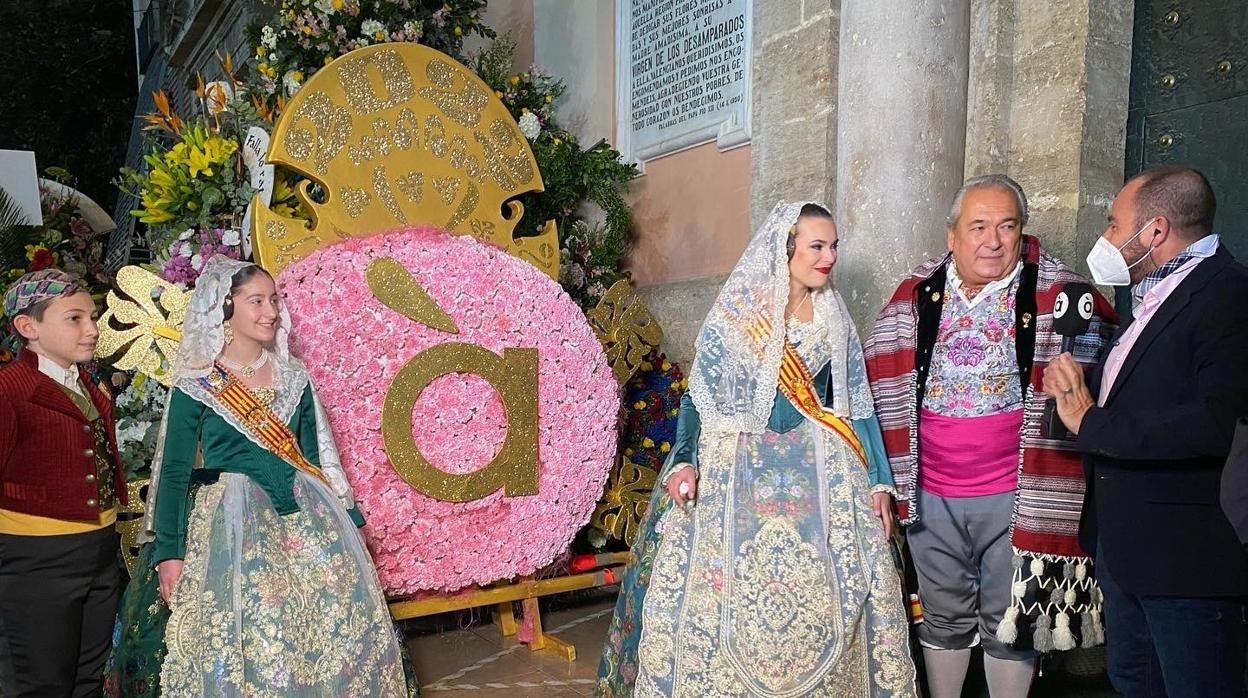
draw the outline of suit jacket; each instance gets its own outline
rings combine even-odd
[[[0,508],[23,513],[73,521],[98,521],[100,515],[99,486],[96,481],[95,440],[93,429],[82,411],[53,380],[39,371],[37,354],[23,350],[14,362],[0,369]],[[117,451],[112,399],[91,383],[85,371],[79,375],[106,427],[109,451],[114,465],[114,481],[119,500],[127,503],[124,473]]]
[[[1248,418],[1241,418],[1238,423],[1230,454],[1224,467],[1221,483],[1221,505],[1224,513],[1233,526],[1240,541],[1248,553]]]
[[[1084,549],[1101,551],[1097,555],[1126,593],[1194,597],[1238,596],[1248,594],[1248,559],[1219,504],[1220,480],[1238,418],[1248,412],[1248,270],[1222,248],[1203,261],[1179,284],[1156,312],[1126,357],[1103,407],[1092,407],[1083,418],[1077,443],[1084,455],[1086,490],[1080,535]],[[1090,381],[1096,396],[1104,358]]]

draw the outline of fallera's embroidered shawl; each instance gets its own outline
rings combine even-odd
[[[1024,420],[1020,435],[1018,482],[1010,534],[1015,554],[1013,599],[997,634],[1003,642],[1015,643],[1020,623],[1035,628],[1030,641],[1036,650],[1073,649],[1072,616],[1085,647],[1104,641],[1099,615],[1100,595],[1091,574],[1091,560],[1077,540],[1085,484],[1081,456],[1068,440],[1049,440],[1041,382],[1045,365],[1060,352],[1061,337],[1053,332],[1053,303],[1065,283],[1087,281],[1054,257],[1042,251],[1036,238],[1024,235],[1022,255],[1024,266],[1019,290],[1016,326],[1020,357],[1032,357],[1029,365],[1020,368],[1020,378],[1025,378]],[[916,523],[921,515],[917,507],[918,459],[918,402],[921,373],[931,358],[935,334],[920,340],[922,317],[938,317],[943,303],[945,270],[950,254],[921,264],[899,286],[878,317],[865,349],[870,384],[898,494],[897,509],[904,526]],[[1115,330],[1116,315],[1106,300],[1096,293],[1094,313],[1088,332],[1076,340],[1075,359],[1086,366],[1094,365]]]

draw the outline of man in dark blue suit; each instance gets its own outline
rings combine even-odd
[[[1132,286],[1133,313],[1088,383],[1068,354],[1051,361],[1043,379],[1046,392],[1056,398],[1058,417],[1077,437],[1077,446],[1085,455],[1086,492],[1080,534],[1084,549],[1096,552],[1095,574],[1103,591],[1110,677],[1115,689],[1129,698],[1160,696],[1245,696],[1246,602],[1248,595],[1248,559],[1219,503],[1220,477],[1229,452],[1238,417],[1248,413],[1248,270],[1235,260],[1212,231],[1216,199],[1204,175],[1187,168],[1166,167],[1149,170],[1126,182],[1110,208],[1108,227],[1087,260],[1097,283]]]

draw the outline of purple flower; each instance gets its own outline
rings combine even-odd
[[[964,336],[958,336],[953,342],[948,351],[948,357],[955,366],[976,366],[985,359],[985,352],[981,342],[978,337]]]

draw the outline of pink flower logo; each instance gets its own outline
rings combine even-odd
[[[284,270],[278,282],[292,317],[292,351],[307,365],[329,417],[345,469],[369,523],[364,532],[386,593],[397,596],[426,591],[447,591],[535,572],[564,552],[577,531],[587,522],[601,493],[615,453],[619,389],[600,344],[581,311],[557,283],[531,265],[475,239],[423,228],[347,240],[317,251]],[[474,501],[459,503],[438,500],[413,488],[389,463],[381,431],[383,401],[394,377],[415,356],[444,342],[469,342],[501,355],[506,348],[537,349],[538,361],[538,494],[507,498],[501,490]],[[477,376],[449,373],[431,382],[412,406],[413,440],[430,464],[453,476],[484,468],[499,451],[508,427],[503,401],[488,382]],[[416,323],[378,301],[369,287],[364,272],[378,258],[396,259],[454,322],[460,333],[453,335]]]

